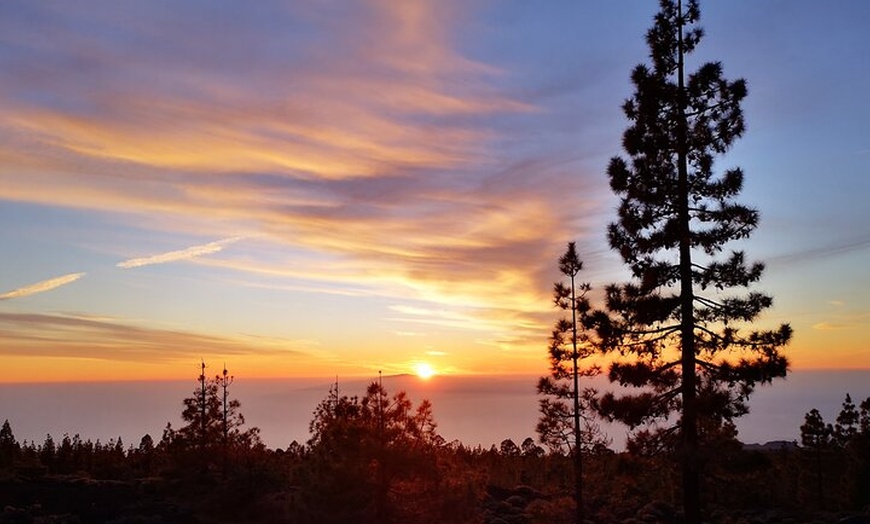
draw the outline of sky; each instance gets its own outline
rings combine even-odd
[[[627,124],[619,106],[631,95],[630,70],[649,56],[643,37],[658,6],[655,1],[388,0],[68,2],[9,0],[0,11],[0,382],[167,379],[196,377],[201,359],[245,377],[366,376],[412,372],[424,362],[440,374],[545,373],[547,337],[557,317],[549,296],[566,243],[575,240],[584,263],[582,277],[597,290],[628,275],[607,245],[605,229],[616,215],[605,171]],[[705,38],[688,62],[691,69],[708,60],[722,61],[726,77],[747,79],[746,133],[716,165],[721,169],[740,166],[747,175],[741,202],[762,210],[760,228],[740,247],[768,268],[758,288],[775,297],[761,324],[791,323],[796,335],[786,352],[794,369],[870,368],[870,213],[865,200],[870,191],[870,63],[870,3],[858,0],[829,4],[801,0],[701,2]]]

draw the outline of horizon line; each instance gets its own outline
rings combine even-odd
[[[124,383],[157,382],[179,382],[198,381],[193,375],[190,379],[177,377],[165,378],[158,377],[148,378],[137,377],[124,379],[82,379],[72,378],[68,379],[20,380],[6,380],[0,379],[0,386],[55,384],[101,384]],[[439,379],[464,378],[510,378],[539,377],[546,373],[530,373],[510,372],[508,373],[438,373],[427,379],[419,379],[423,383]],[[249,381],[265,381],[322,380],[332,383],[336,382],[336,374],[324,375],[253,376],[241,376],[237,378]],[[826,372],[833,373],[870,372],[870,367],[822,367],[792,369],[784,379],[797,372],[802,373],[815,373]],[[338,375],[339,382],[348,381],[377,380],[379,375],[357,374],[350,374],[344,376]],[[419,378],[415,373],[403,373],[385,374],[382,378],[398,378],[402,377]],[[607,374],[603,373],[597,377],[605,378]]]

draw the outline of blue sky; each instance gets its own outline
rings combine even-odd
[[[627,124],[619,106],[631,93],[630,70],[648,56],[643,37],[657,7],[657,2],[365,1],[351,2],[6,2],[0,18],[0,293],[0,349],[9,381],[96,378],[166,378],[192,375],[200,358],[229,360],[241,373],[256,376],[359,374],[406,371],[422,360],[447,373],[494,373],[545,368],[547,335],[555,315],[548,299],[557,260],[567,241],[576,241],[594,287],[626,277],[604,237],[615,206],[604,172]],[[870,155],[869,4],[783,1],[702,2],[702,23],[707,35],[690,64],[721,60],[727,77],[748,80],[747,133],[717,165],[742,167],[747,177],[742,201],[762,210],[761,226],[745,247],[750,257],[769,263],[760,287],[776,298],[765,322],[792,322],[797,334],[789,353],[796,367],[870,367],[868,277],[870,226],[865,198],[870,192],[866,168]]]

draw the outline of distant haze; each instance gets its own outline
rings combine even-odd
[[[66,433],[104,442],[121,436],[126,446],[136,445],[146,432],[159,441],[167,421],[178,429],[183,398],[191,395],[197,383],[192,381],[90,383],[0,384],[0,420],[9,419],[17,441],[33,440],[40,444],[48,433],[57,441]],[[424,397],[431,401],[440,434],[448,441],[458,439],[467,445],[488,447],[509,437],[518,443],[528,436],[535,437],[534,429],[538,415],[535,376],[485,377],[435,377],[426,382],[413,376],[384,377],[384,385],[391,394],[404,389],[416,406]],[[849,392],[856,403],[870,395],[870,370],[854,371],[801,371],[791,374],[787,380],[758,389],[751,402],[751,413],[739,421],[740,440],[747,443],[799,439],[799,427],[806,412],[818,407],[827,422],[834,422],[845,394]],[[261,427],[263,440],[271,448],[285,448],[291,441],[305,442],[308,438],[308,425],[315,407],[326,395],[334,378],[278,380],[239,380],[231,388],[232,395],[240,400],[248,425]],[[341,394],[362,395],[369,380],[355,379],[339,383]],[[626,429],[615,425],[608,428],[616,448],[622,448]],[[606,381],[599,379],[598,385],[607,388]]]

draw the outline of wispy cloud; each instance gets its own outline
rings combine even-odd
[[[772,266],[783,267],[806,262],[826,259],[865,250],[870,249],[870,235],[866,234],[864,235],[835,241],[823,246],[809,247],[799,251],[780,255],[769,258],[767,262]]]
[[[816,330],[825,331],[836,331],[855,327],[854,325],[846,323],[834,322],[825,321],[813,325],[812,328]]]
[[[125,269],[158,264],[181,261],[187,260],[202,256],[216,253],[222,251],[224,246],[241,240],[242,237],[234,237],[202,245],[194,246],[181,250],[173,251],[145,257],[133,258],[120,262],[115,266]]]
[[[83,272],[78,273],[72,273],[46,280],[35,283],[1,294],[0,295],[0,300],[5,300],[24,297],[39,293],[45,292],[76,281],[87,274]]]
[[[813,330],[826,331],[836,331],[852,329],[865,328],[870,322],[870,313],[862,312],[852,312],[836,315],[833,319],[827,320],[817,323],[812,326]]]
[[[402,337],[423,337],[428,335],[425,333],[413,331],[396,331],[393,333],[397,336]]]
[[[0,355],[53,356],[64,356],[115,361],[153,362],[197,358],[203,355],[277,355],[295,359],[308,357],[308,350],[316,350],[309,341],[256,337],[243,335],[233,336],[206,334],[188,331],[144,327],[119,319],[97,319],[85,315],[63,314],[0,313]]]

